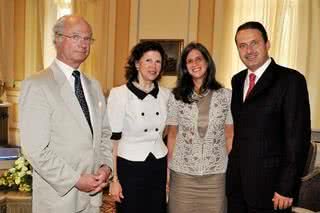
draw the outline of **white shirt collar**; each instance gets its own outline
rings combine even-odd
[[[80,68],[76,69],[66,64],[59,60],[60,59],[55,58],[55,62],[57,65],[59,67],[66,77],[66,78],[70,85],[74,93],[75,88],[74,87],[74,83],[75,79],[72,75],[73,71],[76,70],[80,71],[81,74]],[[91,104],[91,98],[87,89],[86,81],[84,81],[84,76],[82,73],[80,76],[82,83],[83,90],[85,95],[88,106],[89,107],[90,115],[93,115]],[[92,119],[92,117],[90,118]],[[92,122],[92,120],[90,121]]]
[[[245,100],[246,96],[249,86],[249,76],[252,72],[253,73],[256,75],[255,81],[255,85],[256,84],[262,75],[270,64],[271,62],[271,58],[269,58],[263,65],[253,72],[252,71],[248,69],[247,75],[245,80],[243,92],[243,101]]]
[[[252,72],[253,73],[256,75],[255,83],[257,83],[257,82],[262,75],[270,64],[271,62],[271,58],[268,58],[268,59],[263,65],[253,72],[252,71],[248,69],[247,78],[249,78],[249,76]]]
[[[56,58],[55,57],[55,61],[58,66],[63,72],[68,80],[69,79],[73,76],[72,75],[73,71],[76,70],[80,71],[80,73],[82,72],[78,69],[80,68],[76,69],[68,65]]]

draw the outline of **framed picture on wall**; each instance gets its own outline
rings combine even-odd
[[[178,61],[181,55],[181,54],[183,47],[183,39],[141,39],[141,41],[154,41],[160,43],[163,48],[165,51],[168,57],[168,65],[163,74],[163,75],[174,76],[177,74],[176,71]]]

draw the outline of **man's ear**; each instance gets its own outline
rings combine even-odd
[[[62,36],[57,36],[56,34],[54,42],[55,41],[54,43],[56,44],[56,45],[60,43],[61,43],[62,39],[63,39]]]
[[[271,46],[269,39],[266,43],[267,50],[269,50]]]

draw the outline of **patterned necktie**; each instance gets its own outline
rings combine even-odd
[[[255,85],[255,81],[256,75],[253,73],[252,72],[249,76],[249,87],[246,94],[246,99],[247,97]]]
[[[92,125],[91,123],[89,110],[85,97],[82,86],[80,77],[80,73],[78,70],[74,70],[72,74],[74,76],[75,80],[74,85],[75,89],[75,93],[77,98],[79,102],[83,112],[90,127],[92,135],[93,133]]]

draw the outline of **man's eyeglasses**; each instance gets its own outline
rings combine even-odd
[[[70,39],[75,42],[80,42],[81,40],[88,44],[93,44],[95,40],[96,39],[94,39],[90,37],[83,37],[79,35],[69,35],[61,34],[61,33],[56,35],[61,36],[62,36]]]

